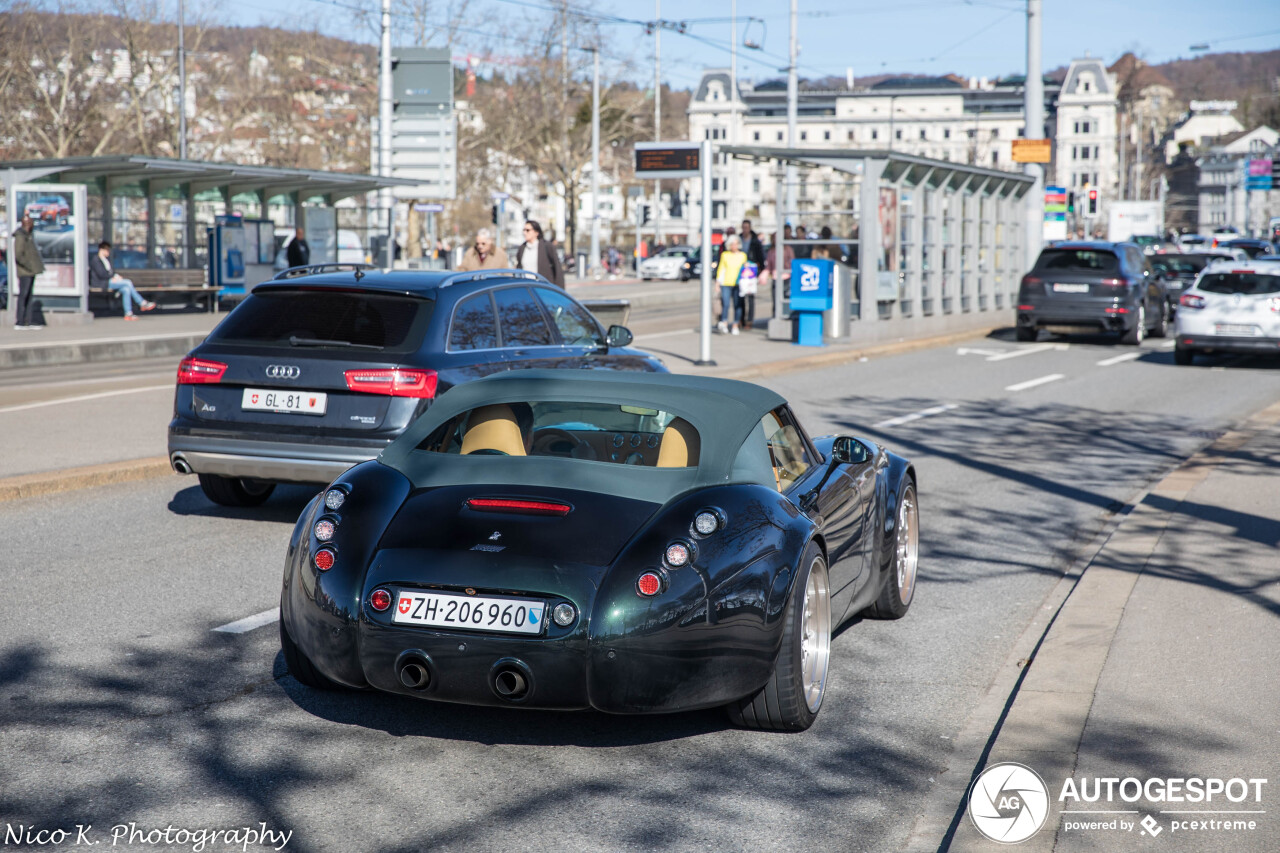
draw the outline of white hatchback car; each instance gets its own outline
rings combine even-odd
[[[1207,266],[1191,287],[1182,293],[1176,318],[1175,362],[1180,365],[1190,365],[1196,352],[1235,352],[1280,355],[1280,263],[1260,262],[1218,261]]]
[[[693,247],[685,245],[678,245],[664,248],[657,254],[640,262],[639,271],[642,279],[647,280],[655,279],[674,280],[680,280],[683,265],[695,251]]]

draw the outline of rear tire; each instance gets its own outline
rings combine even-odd
[[[300,683],[309,688],[332,691],[345,689],[343,685],[333,681],[319,672],[305,655],[296,645],[289,634],[282,613],[279,625],[281,648],[289,673]]]
[[[219,505],[231,507],[248,507],[260,505],[269,498],[275,487],[274,483],[243,478],[230,478],[209,474],[198,474],[201,489],[209,500]]]
[[[1156,324],[1150,332],[1150,337],[1155,338],[1164,338],[1168,335],[1169,327],[1169,309],[1166,301],[1161,300],[1160,311],[1160,316]]]
[[[1193,364],[1194,358],[1194,350],[1188,348],[1178,347],[1174,349],[1174,361],[1177,366],[1189,366]]]
[[[803,731],[811,726],[821,707],[829,673],[831,622],[829,578],[825,561],[817,544],[811,541],[805,550],[785,618],[782,641],[771,678],[758,693],[726,706],[727,714],[734,724],[748,728],[782,731]]]
[[[916,587],[919,549],[918,508],[915,486],[909,479],[898,499],[897,517],[894,530],[894,555],[879,597],[865,612],[872,618],[889,620],[902,618],[907,612],[913,600]]]
[[[1140,345],[1145,336],[1146,331],[1145,326],[1146,322],[1145,307],[1144,303],[1139,305],[1135,324],[1132,328],[1123,333],[1122,338],[1122,343],[1128,345]]]
[[[1024,326],[1016,326],[1016,340],[1020,342],[1032,342],[1036,340],[1038,336],[1038,329],[1034,327]]]

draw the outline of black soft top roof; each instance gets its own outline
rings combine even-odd
[[[612,371],[520,370],[487,377],[451,388],[379,456],[379,461],[406,474],[418,486],[469,483],[525,483],[624,494],[661,503],[689,488],[736,482],[753,482],[773,486],[770,467],[755,457],[755,451],[742,455],[743,445],[766,413],[786,402],[778,393],[750,383],[709,377]],[[488,404],[515,402],[598,402],[654,408],[682,417],[693,425],[702,440],[697,468],[658,469],[587,460],[544,457],[468,457],[417,451],[418,445],[439,427],[460,414]],[[760,453],[766,453],[761,430]]]

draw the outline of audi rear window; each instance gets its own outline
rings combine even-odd
[[[1042,270],[1100,273],[1114,273],[1118,271],[1120,261],[1113,252],[1087,249],[1048,249],[1043,251],[1035,268]]]
[[[1254,295],[1280,293],[1280,275],[1248,273],[1236,273],[1213,273],[1204,275],[1197,284],[1200,290],[1212,293]]]
[[[267,290],[253,293],[224,320],[209,337],[211,341],[269,346],[327,348],[376,348],[393,352],[407,352],[418,348],[434,306],[433,301],[390,294],[312,289],[308,290]]]

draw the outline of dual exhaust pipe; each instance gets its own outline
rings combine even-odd
[[[489,680],[490,687],[496,697],[505,702],[520,703],[530,695],[533,683],[532,675],[526,664],[518,660],[506,658],[497,662],[491,670]],[[404,687],[415,692],[427,691],[435,681],[433,674],[434,668],[428,656],[420,650],[407,650],[399,655],[395,667],[398,682]]]
[[[179,474],[185,475],[193,473],[192,467],[182,454],[176,452],[171,458],[171,465],[174,471]]]

